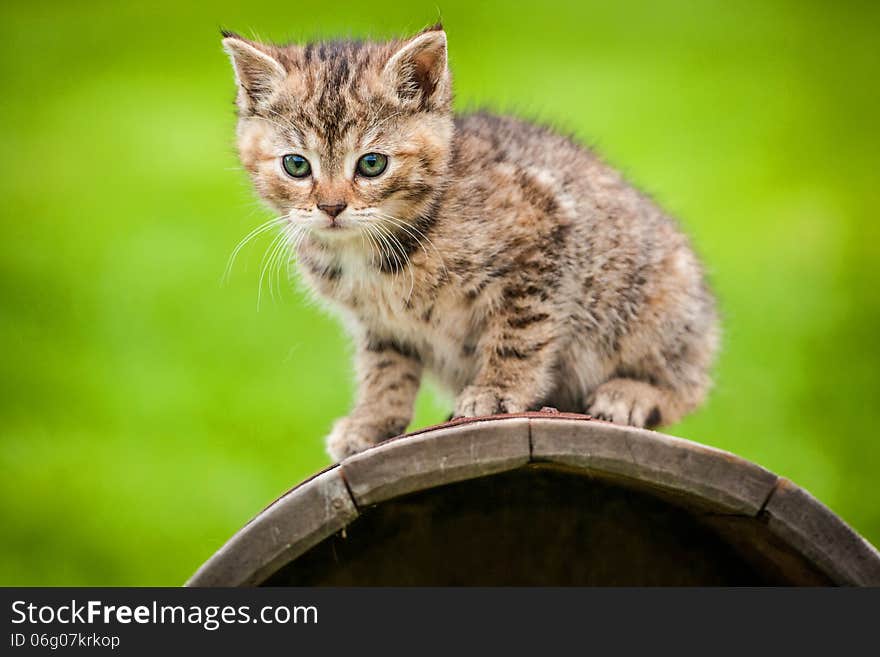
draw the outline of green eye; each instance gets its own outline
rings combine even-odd
[[[282,162],[283,167],[288,174],[295,178],[302,178],[308,176],[311,172],[311,167],[308,161],[302,156],[294,154],[283,155]]]
[[[387,156],[379,153],[369,153],[364,155],[358,160],[357,167],[357,171],[362,175],[368,177],[374,177],[383,173],[387,166],[388,160]]]

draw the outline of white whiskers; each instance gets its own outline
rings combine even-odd
[[[228,282],[232,268],[239,253],[244,246],[258,236],[287,221],[287,215],[271,219],[260,225],[249,232],[234,248],[227,262],[221,281],[224,284]]]
[[[415,275],[412,269],[409,254],[397,235],[382,223],[380,214],[372,211],[356,215],[363,220],[357,222],[362,236],[368,240],[371,246],[370,251],[370,259],[371,265],[375,265],[375,255],[384,260],[390,265],[395,276],[401,275],[405,270],[409,275],[410,285],[406,301],[411,298],[415,285]],[[410,233],[413,239],[417,238]]]
[[[268,283],[270,297],[274,300],[278,300],[278,291],[283,288],[284,273],[289,277],[290,273],[289,266],[292,258],[307,232],[306,226],[299,224],[291,224],[288,215],[273,218],[250,231],[236,246],[230,256],[221,283],[228,283],[234,263],[242,248],[259,236],[280,226],[281,230],[272,238],[261,260],[257,296],[257,308],[259,309],[262,302],[264,283]]]
[[[436,253],[440,266],[446,271],[444,260],[435,245],[421,229],[394,216],[378,210],[371,210],[354,213],[354,223],[360,236],[363,253],[367,256],[372,267],[379,265],[390,269],[394,278],[410,279],[405,301],[409,302],[415,290],[416,278],[411,256],[413,246],[423,251],[426,257],[430,256],[429,249]],[[284,289],[284,281],[291,276],[290,266],[301,244],[311,232],[311,223],[306,221],[293,223],[289,214],[271,219],[251,230],[234,248],[229,258],[222,279],[223,284],[229,281],[232,269],[241,250],[257,238],[277,228],[281,229],[271,240],[265,250],[260,263],[257,297],[257,309],[261,307],[265,288],[272,300],[279,300],[279,291]],[[405,244],[411,239],[410,245]]]
[[[382,219],[391,223],[405,232],[415,240],[415,241],[424,252],[426,256],[429,256],[426,245],[431,247],[437,256],[439,261],[445,272],[447,271],[444,259],[434,244],[426,234],[415,226],[411,224],[407,224],[395,216],[385,213],[377,212],[376,214]]]

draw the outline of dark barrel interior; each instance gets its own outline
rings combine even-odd
[[[651,495],[579,474],[543,467],[530,466],[504,473],[431,488],[361,509],[360,516],[340,532],[333,534],[272,574],[262,585],[403,585],[565,585],[759,585],[792,583],[746,556],[717,534],[704,515]],[[817,584],[826,578],[814,572]]]

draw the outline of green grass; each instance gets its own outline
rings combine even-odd
[[[0,524],[0,585],[171,585],[180,583],[234,531],[273,497],[327,463],[321,440],[333,419],[346,411],[352,391],[347,342],[337,324],[293,290],[256,310],[257,274],[265,241],[245,251],[227,287],[219,284],[226,258],[240,237],[269,216],[257,203],[233,154],[232,76],[217,35],[219,25],[276,39],[342,34],[385,36],[416,30],[438,17],[435,2],[365,3],[89,3],[6,2],[0,6],[0,149],[0,192],[3,234],[0,246]],[[880,320],[877,155],[880,150],[878,8],[862,3],[479,3],[442,2],[460,108],[484,106],[542,118],[580,136],[681,219],[709,266],[725,317],[724,346],[710,403],[671,432],[733,451],[796,480],[876,543],[880,541],[880,442],[874,425],[880,394]],[[415,423],[437,422],[447,408],[423,394]]]

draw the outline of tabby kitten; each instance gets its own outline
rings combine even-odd
[[[326,441],[329,455],[337,461],[405,431],[423,373],[428,372],[456,396],[454,415],[467,417],[528,411],[547,405],[641,428],[673,422],[702,402],[710,383],[708,372],[719,338],[714,302],[696,256],[671,219],[589,151],[544,127],[483,113],[454,116],[446,34],[438,24],[407,40],[384,42],[337,41],[283,46],[259,43],[225,32],[223,44],[232,59],[238,85],[238,150],[261,196],[281,215],[285,242],[310,287],[337,309],[356,342],[357,398],[350,415],[337,421]]]

